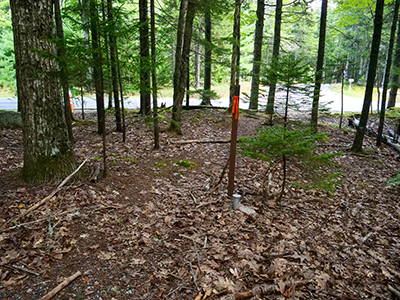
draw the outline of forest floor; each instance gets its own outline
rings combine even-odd
[[[268,162],[237,155],[236,186],[241,194],[242,209],[233,210],[231,201],[227,196],[227,176],[217,185],[229,155],[229,143],[174,143],[179,140],[208,139],[230,139],[231,117],[223,112],[209,109],[184,112],[184,136],[176,136],[165,130],[169,116],[161,124],[161,150],[153,150],[153,128],[137,115],[127,117],[127,140],[123,144],[121,134],[115,132],[111,116],[108,125],[108,176],[93,183],[88,180],[88,170],[73,178],[52,198],[16,223],[9,224],[30,207],[50,194],[58,184],[30,185],[22,182],[17,175],[23,163],[21,130],[2,130],[0,144],[0,299],[40,299],[68,277],[79,271],[83,274],[59,292],[56,299],[333,299],[396,299],[387,287],[400,288],[400,207],[398,186],[386,187],[388,181],[400,171],[399,154],[386,146],[377,148],[373,138],[366,137],[364,147],[366,154],[358,155],[348,152],[354,137],[354,130],[347,128],[337,129],[337,118],[328,115],[322,118],[319,130],[327,133],[327,141],[318,145],[318,152],[344,152],[333,159],[335,172],[341,172],[341,183],[332,194],[323,190],[307,190],[289,183],[281,201],[277,200],[282,178],[281,171],[274,172],[267,196],[263,188]],[[76,139],[75,152],[78,162],[89,159],[88,166],[100,163],[102,140],[96,133],[97,126],[94,121],[77,122],[73,130]],[[265,114],[242,113],[239,122],[239,136],[254,136],[265,120]],[[289,164],[288,182],[293,183],[303,177],[303,171]],[[289,119],[308,122],[309,114],[290,113]]]

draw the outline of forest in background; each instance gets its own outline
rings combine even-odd
[[[372,39],[374,7],[374,1],[332,1],[329,5],[326,40],[324,82],[329,83],[340,83],[341,71],[345,71],[346,83],[351,77],[356,85],[364,85],[367,72],[369,52]],[[214,1],[201,6],[193,22],[193,41],[190,56],[190,89],[194,92],[203,88],[205,56],[206,49],[212,49],[212,87],[228,83],[230,75],[230,65],[232,26],[234,9],[233,1]],[[310,66],[310,72],[315,69],[318,46],[318,27],[320,15],[320,5],[311,1],[283,1],[281,52],[294,51],[298,57]],[[105,21],[99,23],[103,34],[110,30],[110,26],[114,26],[118,40],[122,75],[126,93],[138,93],[140,81],[139,5],[130,1],[112,1],[115,8],[115,24],[111,25]],[[85,37],[88,31],[82,19],[82,1],[61,1],[61,6],[72,93],[78,96],[81,85],[87,92],[93,90],[93,84],[90,78],[91,50]],[[177,20],[179,15],[179,1],[156,1],[157,82],[160,87],[172,87]],[[1,0],[0,5],[0,86],[7,91],[16,93],[13,37],[9,1]],[[241,80],[250,82],[252,70],[254,35],[255,29],[257,1],[243,1],[241,16]],[[265,20],[262,43],[261,76],[265,77],[272,55],[274,32],[275,1],[266,1],[265,12]],[[392,9],[392,2],[387,0],[376,84],[382,85],[390,32]],[[209,9],[212,24],[211,43],[205,39],[205,13]],[[106,43],[102,42],[101,47],[103,54],[104,65],[108,65]],[[105,69],[105,77],[110,78],[112,74]],[[104,13],[99,4],[99,14]]]

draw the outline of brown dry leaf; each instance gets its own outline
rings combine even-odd
[[[201,291],[196,297],[194,300],[201,300],[202,296],[203,298],[203,294]]]
[[[316,279],[318,286],[322,289],[320,290],[325,290],[328,282],[330,280],[330,276],[327,273],[323,272],[321,274],[316,277]]]
[[[214,289],[212,288],[210,289],[208,289],[205,293],[203,298],[202,299],[204,300],[208,297],[212,295]]]
[[[6,281],[2,281],[1,284],[4,287],[8,287],[16,285],[17,281],[18,280],[14,278],[10,278],[10,279]]]
[[[56,255],[55,253],[53,257],[58,260],[61,260],[63,258],[63,254],[61,253],[56,253]]]

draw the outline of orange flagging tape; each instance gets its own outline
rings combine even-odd
[[[238,119],[239,107],[239,96],[232,96],[234,97],[234,101],[232,109],[232,113],[235,114],[235,119]]]

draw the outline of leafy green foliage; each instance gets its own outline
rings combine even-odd
[[[177,165],[189,168],[197,166],[197,164],[193,162],[188,161],[190,160],[183,159],[185,160],[180,160],[174,163],[178,164]]]
[[[295,157],[308,156],[315,148],[315,142],[325,139],[326,134],[320,133],[314,134],[311,128],[292,130],[283,127],[279,125],[275,125],[275,126],[267,128],[259,132],[258,136],[251,138],[240,138],[240,147],[243,154],[256,158],[261,158],[270,161],[277,159],[284,155]]]
[[[299,124],[300,129],[290,129],[276,125],[260,131],[256,137],[250,138],[240,138],[240,152],[245,155],[253,158],[265,160],[271,162],[277,162],[281,161],[283,156],[294,165],[304,170],[304,174],[307,175],[309,180],[312,184],[307,183],[301,186],[309,188],[310,187],[331,191],[340,182],[337,178],[341,175],[336,173],[331,173],[323,168],[329,165],[333,165],[332,159],[342,153],[328,153],[319,155],[315,153],[316,143],[319,141],[323,141],[327,138],[325,133],[319,133],[315,134],[310,127],[302,127]]]
[[[387,186],[397,185],[400,184],[400,173],[396,175],[397,176],[387,181]]]

